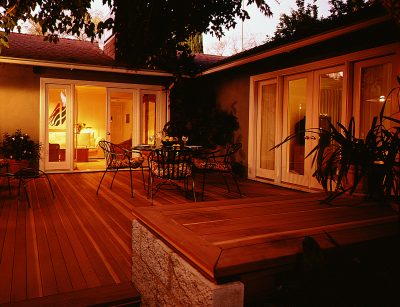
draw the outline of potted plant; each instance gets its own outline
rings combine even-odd
[[[1,153],[4,158],[10,159],[10,164],[19,164],[19,167],[37,166],[38,162],[40,158],[40,144],[32,140],[28,134],[22,133],[21,129],[17,129],[14,134],[5,133],[3,137],[1,149]],[[15,172],[15,169],[12,169],[11,172]],[[13,168],[13,166],[10,167]]]
[[[373,118],[370,128],[365,139],[355,137],[355,121],[352,117],[347,127],[338,122],[336,128],[330,121],[327,129],[317,128],[311,128],[289,136],[273,148],[278,147],[301,134],[308,133],[316,134],[319,138],[319,142],[305,158],[313,155],[313,164],[315,168],[313,175],[327,192],[331,192],[325,201],[330,201],[347,192],[351,194],[355,192],[360,183],[364,184],[363,191],[367,196],[382,203],[388,203],[394,200],[399,203],[400,189],[400,127],[395,125],[400,124],[399,120],[393,117],[384,115],[384,111],[387,104],[387,98],[382,107],[379,115]],[[400,86],[389,92],[388,98],[395,91],[400,92]]]

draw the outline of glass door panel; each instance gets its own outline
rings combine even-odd
[[[338,122],[344,123],[347,126],[345,119],[345,109],[344,72],[342,67],[337,67],[314,72],[314,94],[315,92],[313,111],[313,127],[328,130],[330,130],[329,122],[333,124],[339,131]],[[305,137],[307,138],[313,149],[317,144],[318,140],[318,136],[314,134],[310,134]],[[312,177],[310,186],[321,189],[321,186],[314,177],[313,179]],[[313,157],[309,157],[308,159],[313,159]],[[311,172],[314,173],[314,167]]]
[[[141,112],[142,116],[141,127],[141,136],[142,144],[154,144],[154,138],[157,132],[156,129],[156,110],[157,94],[143,94],[141,102]]]
[[[311,159],[305,159],[306,154],[310,151],[311,147],[309,140],[309,136],[305,136],[305,129],[310,128],[312,121],[312,84],[310,75],[306,74],[301,75],[286,77],[284,80],[284,114],[286,114],[284,118],[284,136],[296,134],[296,137],[292,139],[283,146],[283,165],[282,180],[286,182],[305,186],[309,186]]]
[[[391,63],[386,63],[377,65],[361,68],[360,102],[360,138],[365,138],[369,129],[371,128],[372,119],[380,113],[385,97],[390,91]],[[390,114],[390,109],[386,107],[385,112],[386,116]]]
[[[258,88],[258,108],[257,131],[260,131],[257,135],[257,159],[256,176],[271,179],[275,179],[276,175],[275,169],[276,165],[276,157],[275,159],[276,150],[270,150],[276,143],[276,112],[277,90],[277,85],[275,80],[268,81],[259,83]]]
[[[319,83],[318,88],[318,127],[324,129],[329,129],[329,121],[338,129],[338,122],[342,122],[342,115],[343,107],[342,109],[343,99],[343,71],[336,71],[329,73],[322,73],[318,75],[318,79]]]
[[[70,169],[71,143],[70,133],[71,129],[71,89],[69,85],[60,85],[46,84],[46,103],[45,118],[47,118],[46,135],[46,154],[45,169],[47,170],[64,169]]]
[[[394,78],[393,69],[393,57],[383,57],[375,59],[363,61],[355,64],[354,71],[355,71],[354,88],[354,106],[353,110],[358,134],[360,138],[365,138],[367,133],[371,126],[372,121],[374,117],[379,115],[384,102],[390,90]],[[395,111],[395,105],[391,103],[390,97],[389,96],[387,106],[385,109],[385,114],[388,115]]]
[[[300,79],[288,81],[288,129],[289,135],[297,134],[296,138],[292,139],[289,143],[289,153],[288,157],[289,165],[289,172],[295,174],[304,175],[305,140],[305,132],[304,134],[305,127],[307,103],[307,78],[302,78]]]

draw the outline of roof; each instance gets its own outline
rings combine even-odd
[[[290,37],[278,38],[255,47],[222,59],[210,65],[199,74],[208,74],[253,62],[278,54],[292,51],[303,46],[311,45],[317,42],[322,42],[351,32],[355,32],[361,29],[392,20],[380,6],[373,6],[350,15],[345,15],[338,18],[330,19],[326,19],[319,22],[318,27],[304,29]]]
[[[121,62],[117,64],[112,56],[100,49],[97,43],[81,40],[61,38],[58,43],[54,44],[44,40],[43,36],[14,33],[10,33],[9,38],[10,48],[3,48],[0,58],[17,59],[23,59],[29,62],[40,61],[34,65],[54,65],[58,67],[89,69],[100,71],[117,71],[121,73],[137,73],[142,74],[172,76],[172,73],[147,69],[137,70],[131,70]],[[355,31],[375,23],[379,23],[388,19],[388,15],[384,17],[382,11],[366,11],[348,16],[339,20],[328,20],[311,31],[307,31],[293,37],[275,40],[256,47],[228,57],[204,54],[195,54],[194,63],[201,75],[208,74],[253,62],[281,53],[288,52],[306,45],[310,45],[317,42],[321,42],[346,33]],[[82,66],[77,67],[70,64],[77,64]],[[83,68],[83,64],[89,66]]]
[[[196,53],[194,59],[195,63],[199,68],[199,70],[202,70],[207,68],[225,59],[227,57],[218,55],[204,54]]]
[[[104,54],[97,44],[89,41],[61,38],[58,43],[50,43],[44,40],[44,36],[15,33],[10,33],[8,37],[10,48],[3,48],[1,55],[3,57],[19,58],[58,62],[59,63],[71,63],[92,65],[113,66],[114,61],[111,57]]]
[[[47,63],[51,62],[53,63],[72,64],[101,66],[111,68],[118,67],[126,70],[129,68],[120,63],[118,65],[114,58],[105,52],[95,43],[88,41],[74,39],[62,38],[56,43],[52,43],[45,41],[43,36],[11,32],[8,36],[10,48],[3,48],[0,57],[6,58],[30,60],[42,61]],[[201,70],[211,66],[225,58],[224,56],[201,54],[195,54],[194,63]],[[147,70],[149,74],[157,71],[145,69],[142,72]]]
[[[173,73],[159,70],[141,69],[135,70],[116,63],[113,57],[108,55],[99,48],[98,44],[87,41],[74,39],[62,38],[56,43],[51,43],[45,40],[43,36],[17,33],[11,32],[8,37],[9,48],[1,48],[0,62],[50,67],[106,72],[168,77],[172,77]]]

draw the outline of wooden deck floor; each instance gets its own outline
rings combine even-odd
[[[23,195],[18,200],[15,181],[11,197],[9,194],[4,181],[0,181],[0,304],[24,301],[40,297],[45,297],[111,285],[128,283],[131,278],[131,222],[133,218],[132,209],[136,207],[147,207],[151,205],[142,186],[140,173],[135,173],[134,184],[134,198],[130,197],[128,172],[116,175],[113,190],[109,190],[110,177],[106,177],[98,197],[95,192],[102,173],[51,174],[50,178],[55,194],[53,199],[47,183],[43,180],[30,181],[28,188],[32,207],[27,209],[27,201]],[[241,200],[257,198],[267,195],[287,196],[300,194],[299,192],[250,181],[242,181],[241,188],[244,196]],[[233,192],[228,194],[221,178],[214,178],[206,188],[205,201],[236,200],[239,196]],[[153,205],[159,207],[190,202],[177,190],[162,190],[156,194]]]
[[[160,207],[138,207],[133,209],[138,221],[195,267],[207,278],[219,284],[231,281],[241,281],[244,285],[244,294],[245,306],[325,306],[332,301],[332,306],[365,306],[374,301],[371,305],[399,305],[395,287],[400,271],[398,260],[400,253],[400,231],[399,216],[392,208],[370,203],[360,197],[343,197],[328,205],[320,202],[325,196],[318,193],[291,195],[270,195],[266,196],[232,200],[223,200],[200,203],[196,206],[185,204]],[[305,274],[312,265],[318,267],[317,273]],[[303,249],[305,240],[313,248]],[[310,282],[309,276],[316,278]]]
[[[391,208],[378,206],[353,197],[343,198],[331,205],[320,203],[323,195],[316,193],[314,194],[268,196],[246,199],[200,203],[195,207],[191,205],[184,205],[163,207],[135,208],[134,213],[140,221],[186,258],[208,278],[219,283],[249,272],[267,269],[293,263],[301,249],[301,242],[305,236],[313,236],[323,249],[352,245],[376,239],[399,235],[399,217]]]

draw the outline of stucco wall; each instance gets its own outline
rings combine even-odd
[[[20,128],[24,133],[28,133],[34,141],[39,139],[39,122],[40,100],[40,77],[34,74],[31,66],[14,65],[0,63],[0,129],[1,139],[5,132],[13,133],[15,130]]]
[[[214,87],[215,91],[216,103],[218,107],[229,112],[231,112],[238,118],[239,124],[239,128],[235,134],[235,142],[241,142],[243,146],[236,159],[242,163],[246,168],[247,166],[248,138],[249,118],[249,95],[250,77],[247,73],[241,74],[233,73],[235,74],[227,75],[220,74],[218,78],[210,78],[207,87]]]
[[[40,84],[40,78],[53,78],[92,81],[138,84],[168,85],[171,81],[170,78],[160,77],[128,75],[120,74],[73,70],[58,69],[41,67],[34,67],[27,65],[20,65],[0,63],[0,140],[5,132],[13,133],[17,129],[21,128],[24,133],[28,133],[33,140],[39,140]]]

